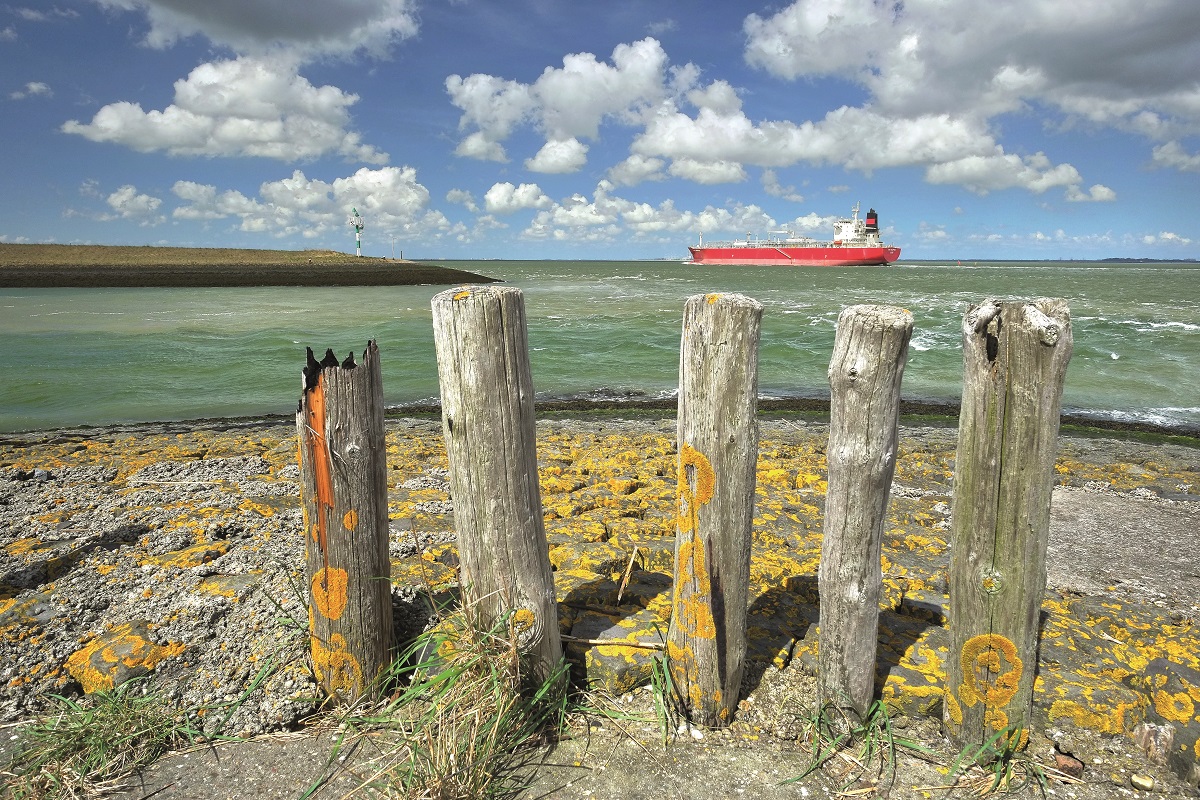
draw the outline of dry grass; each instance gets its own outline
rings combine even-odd
[[[452,614],[416,640],[384,679],[384,685],[400,685],[394,695],[372,706],[352,709],[342,719],[346,729],[356,732],[362,758],[355,765],[362,783],[358,794],[409,800],[486,800],[516,796],[529,776],[526,768],[544,744],[564,727],[566,711],[566,667],[542,680],[533,679],[511,623],[506,621],[489,631],[482,630],[467,608]]]

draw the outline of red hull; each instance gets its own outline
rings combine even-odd
[[[746,247],[688,247],[692,254],[692,264],[738,265],[803,266],[857,266],[890,264],[899,258],[901,249],[894,247],[819,246],[815,247]]]

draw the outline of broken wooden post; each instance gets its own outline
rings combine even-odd
[[[746,649],[750,557],[758,443],[757,406],[757,374],[762,305],[739,294],[711,294],[689,297],[684,311],[678,406],[678,513],[676,534],[673,609],[667,637],[668,664],[681,712],[692,722],[709,726],[728,726],[738,702]]]
[[[970,308],[963,321],[964,381],[953,491],[950,574],[950,643],[943,715],[946,727],[959,747],[996,742],[993,755],[1007,747],[1022,747],[1027,741],[1037,660],[1039,618],[1046,582],[1046,556],[1062,389],[1073,343],[1068,308],[1063,300],[1043,299],[1027,303],[989,300]]]
[[[311,647],[314,673],[326,693],[350,701],[365,693],[389,664],[393,635],[388,548],[388,523],[382,380],[377,345],[371,340],[363,354],[363,364],[356,365],[352,354],[341,364],[331,350],[317,363],[310,348],[297,418],[306,555],[306,582],[310,592]]]
[[[828,475],[822,551],[818,572],[820,606],[818,656],[818,708],[823,711],[831,707],[864,719],[873,697],[882,578],[881,556],[883,531],[897,451],[900,391],[914,319],[909,311],[888,306],[858,305],[846,308],[840,313],[828,375],[831,388],[831,415],[827,453]]]
[[[529,654],[537,676],[544,681],[558,670],[562,657],[555,593],[544,526],[536,459],[534,404],[522,291],[513,287],[476,286],[445,291],[432,298],[434,336],[439,375],[444,436],[448,453],[461,574],[467,602],[474,605],[485,627],[507,619],[522,651]]]

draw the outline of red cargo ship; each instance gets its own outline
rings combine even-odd
[[[754,238],[748,233],[746,239],[705,244],[701,235],[699,246],[689,246],[693,264],[772,265],[797,266],[849,266],[890,264],[900,257],[900,248],[887,246],[880,240],[877,212],[873,209],[869,210],[865,219],[859,219],[859,204],[853,207],[853,217],[840,219],[835,224],[833,241],[819,241],[806,237],[798,237],[791,231],[771,231],[767,238]]]

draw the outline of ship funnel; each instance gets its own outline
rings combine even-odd
[[[872,208],[868,212],[865,219],[866,232],[878,232],[878,220],[876,211]]]

